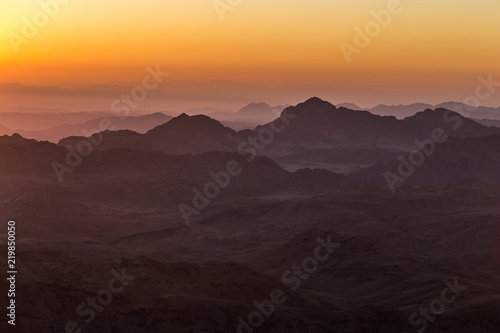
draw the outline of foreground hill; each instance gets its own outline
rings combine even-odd
[[[51,167],[53,161],[65,162],[66,147],[13,136],[0,137],[0,214],[6,219],[16,219],[21,273],[17,280],[18,330],[25,332],[62,332],[66,323],[74,321],[82,330],[104,332],[238,332],[238,327],[268,299],[274,290],[281,290],[287,301],[273,306],[273,311],[252,331],[284,333],[373,332],[397,333],[421,329],[423,324],[410,325],[409,317],[441,296],[447,281],[464,287],[433,321],[427,323],[426,332],[497,332],[500,326],[496,309],[500,306],[500,270],[499,185],[468,180],[442,188],[406,188],[394,193],[384,186],[358,186],[344,176],[324,170],[287,171],[268,158],[260,156],[249,162],[247,156],[232,152],[211,152],[195,155],[168,155],[163,152],[121,148],[92,152],[59,183]],[[195,192],[214,180],[211,174],[226,170],[229,161],[236,161],[242,170],[187,224],[179,210],[179,203],[192,204]],[[84,322],[88,315],[79,315],[75,310],[89,299],[103,297],[114,275],[113,271],[133,277],[90,322]],[[498,135],[473,139],[449,139],[443,146],[457,142],[457,156],[464,158],[475,151],[492,153],[482,158],[493,166],[499,165],[494,155]],[[317,238],[339,245],[319,252],[329,258],[314,262],[316,248],[322,244]],[[283,281],[283,274],[290,274],[303,266],[302,277]],[[0,288],[7,290],[7,281],[3,279]],[[133,132],[114,132],[127,137]],[[477,170],[488,171],[485,166],[479,165]],[[290,289],[300,279],[300,287]]]
[[[18,310],[18,328],[22,331],[48,331],[59,332],[69,322],[74,322],[81,329],[105,331],[142,332],[173,330],[177,332],[241,332],[250,331],[251,314],[259,311],[265,314],[256,326],[258,332],[273,332],[320,333],[335,332],[352,333],[365,331],[398,333],[404,330],[420,329],[425,326],[420,322],[409,325],[409,319],[420,307],[428,308],[433,300],[441,298],[445,289],[449,300],[433,322],[425,324],[426,331],[434,333],[450,330],[467,333],[495,332],[500,326],[494,309],[500,305],[500,281],[495,272],[478,269],[473,263],[445,260],[416,256],[373,238],[351,236],[311,229],[273,248],[251,265],[269,271],[269,276],[236,262],[213,262],[200,264],[181,262],[171,263],[146,257],[123,257],[113,260],[101,258],[72,257],[59,250],[31,250],[23,252],[21,256],[26,273],[19,277],[17,299],[25,305]],[[307,258],[312,258],[319,237],[337,242],[338,246],[315,270],[308,273],[298,288],[296,282],[283,280],[282,275]],[[84,303],[109,289],[111,278],[116,282],[112,287],[119,287],[120,291],[112,295],[112,302],[98,311],[87,311],[92,308]],[[279,304],[269,303],[275,293],[279,293]],[[459,287],[451,291],[446,282]],[[84,313],[75,311],[83,303]],[[1,281],[0,286],[7,287],[6,281]]]
[[[3,176],[28,174],[37,175],[49,175],[53,173],[51,163],[56,160],[64,160],[65,156],[65,149],[49,142],[41,142],[31,139],[26,139],[18,134],[14,134],[11,136],[5,135],[0,138],[0,171]]]
[[[178,208],[181,202],[192,206],[196,188],[204,193],[206,184],[217,182],[220,194],[209,201],[211,205],[237,198],[248,198],[269,195],[310,195],[337,192],[354,185],[345,176],[326,171],[306,170],[296,173],[284,170],[273,161],[264,157],[259,157],[250,162],[239,153],[218,152],[195,155],[170,156],[160,152],[144,152],[139,150],[121,149],[94,152],[82,158],[79,164],[67,166],[68,152],[65,148],[51,143],[25,139],[18,135],[0,137],[0,182],[5,190],[0,196],[0,212],[6,216],[14,216],[24,219],[29,226],[24,235],[28,237],[39,235],[59,239],[72,235],[79,237],[108,237],[90,221],[108,221],[114,228],[129,215],[120,212],[142,212],[146,210],[162,216],[167,211],[173,211],[175,224],[184,224],[184,219]],[[229,162],[238,173],[230,178],[227,173]],[[54,163],[59,163],[61,181],[59,181],[54,168]],[[62,226],[69,217],[73,223]],[[106,212],[106,217],[99,215]]]

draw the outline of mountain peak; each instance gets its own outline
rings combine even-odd
[[[157,127],[162,127],[166,126],[170,127],[175,126],[202,126],[208,124],[214,125],[217,124],[222,126],[217,120],[213,119],[208,116],[200,114],[201,115],[194,115],[190,116],[185,113],[183,113],[178,116],[173,118],[169,121],[162,125]]]
[[[314,97],[310,98],[303,103],[308,104],[327,104],[332,105],[332,104],[326,101],[325,101],[318,97]]]
[[[264,102],[259,103],[251,102],[251,103],[247,105],[240,109],[240,110],[236,112],[240,114],[247,113],[259,113],[266,112],[272,108],[266,103],[262,103]]]
[[[256,102],[252,102],[248,105],[246,106],[248,107],[263,106],[270,106],[266,103],[262,102],[254,103]]]
[[[420,119],[424,118],[431,119],[440,118],[444,116],[444,114],[448,113],[462,117],[462,116],[454,111],[440,107],[435,109],[428,108],[423,111],[418,112],[412,116],[405,118],[406,119]]]
[[[313,111],[322,113],[325,112],[329,112],[337,109],[334,105],[317,97],[312,97],[304,102],[299,104],[296,106],[290,108],[297,110],[299,113],[304,112],[308,113]]]
[[[346,103],[337,104],[336,107],[338,108],[343,107],[352,110],[354,110],[359,111],[363,109],[357,105],[353,103],[346,102]]]
[[[19,134],[18,133],[14,133],[11,135],[6,135],[0,136],[0,143],[2,144],[7,143],[11,143],[19,145],[36,142],[36,140],[31,139],[27,139],[23,137]]]
[[[147,133],[152,135],[161,134],[159,135],[165,134],[169,132],[188,132],[197,131],[220,132],[226,133],[227,131],[234,132],[227,128],[218,121],[209,117],[205,115],[195,115],[191,116],[186,114],[187,113],[183,113],[178,116],[163,124],[152,129]]]

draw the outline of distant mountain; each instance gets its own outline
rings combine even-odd
[[[339,104],[336,104],[337,109],[338,108],[342,107],[347,108],[353,110],[361,110],[363,109],[353,103],[343,103]]]
[[[238,143],[237,137],[237,133],[233,130],[224,126],[219,122],[205,115],[189,116],[184,113],[179,116],[174,118],[168,122],[149,131],[144,135],[146,140],[156,149],[160,150],[168,154],[187,154],[215,151],[234,151]]]
[[[69,92],[61,87],[49,86],[37,86],[33,85],[29,86],[16,82],[9,83],[5,82],[6,83],[0,83],[0,93],[7,93],[18,94],[22,93],[45,94],[63,94]]]
[[[386,105],[382,104],[367,110],[375,114],[386,116],[394,116],[399,119],[411,116],[418,112],[422,111],[426,109],[431,109],[435,107],[429,104],[421,103],[414,103],[416,104],[404,105]]]
[[[361,167],[387,162],[391,159],[416,149],[415,140],[422,140],[430,137],[436,128],[442,128],[444,134],[459,137],[478,137],[500,133],[500,129],[485,126],[452,112],[448,112],[444,109],[426,110],[399,121],[393,116],[383,116],[375,115],[367,111],[357,111],[335,106],[318,98],[312,98],[296,106],[285,109],[284,113],[292,115],[293,119],[288,119],[289,124],[280,132],[274,134],[273,141],[267,145],[262,154],[274,159],[289,171],[306,167],[324,168],[337,172],[349,173],[357,171]],[[272,123],[255,128],[254,133],[257,134],[265,128],[272,129]]]
[[[265,103],[252,103],[242,108],[236,112],[217,112],[209,114],[213,118],[224,121],[235,121],[250,122],[256,125],[266,123],[274,119],[281,113],[285,106],[278,106],[272,107]]]
[[[489,126],[488,127],[492,126],[500,128],[500,120],[486,119],[475,119],[473,120],[485,126]]]
[[[271,120],[276,118],[283,109],[285,107],[281,106],[272,107],[265,103],[253,103],[253,102],[236,112],[237,117],[244,119],[266,119]]]
[[[11,135],[12,133],[12,131],[6,127],[1,125],[0,126],[0,135]]]
[[[233,113],[232,111],[225,109],[223,110],[218,108],[210,107],[206,107],[202,108],[199,108],[186,110],[184,113],[185,113],[189,115],[199,115],[197,114],[211,115],[217,113],[225,114],[228,113]],[[179,114],[182,113],[183,113],[183,112],[179,112]]]
[[[396,105],[387,105],[381,104],[371,108],[364,108],[363,110],[369,111],[374,114],[385,116],[394,116],[399,119],[405,118],[427,109],[435,109],[442,108],[459,113],[463,116],[474,119],[482,119],[480,118],[495,120],[500,120],[500,107],[488,107],[484,106],[474,107],[465,104],[461,102],[453,102],[451,101],[434,105],[423,103],[418,103],[403,105],[404,104]],[[337,107],[343,107],[355,110],[362,110],[358,106],[352,103],[345,103],[341,104],[337,104]]]
[[[0,124],[9,128],[16,129],[22,129],[22,131],[42,131],[49,128],[65,124],[77,124],[86,122],[94,119],[106,117],[111,117],[116,115],[109,111],[69,112],[69,111],[38,108],[21,108],[27,111],[19,112],[8,112],[0,113]]]
[[[398,121],[395,117],[383,117],[374,115],[367,111],[355,111],[341,107],[337,108],[330,103],[317,98],[312,98],[293,107],[287,107],[286,112],[297,117],[294,119],[290,119],[288,124],[284,130],[276,134],[276,140],[272,143],[283,143],[305,145],[312,147],[337,146],[341,146],[347,144],[383,142],[388,135],[395,137],[401,136],[404,133],[394,133],[393,129],[397,129]],[[260,126],[255,129],[256,133],[264,127]],[[269,126],[272,124],[268,124],[264,126]]]
[[[485,119],[500,120],[500,107],[492,107],[480,106],[476,107],[470,106],[460,102],[447,102],[436,105],[437,108],[443,108],[457,112],[467,117],[475,119],[479,119],[483,118]]]
[[[71,147],[75,151],[79,143],[83,141],[88,141],[93,142],[93,151],[98,151],[122,148],[146,151],[151,151],[155,150],[143,135],[136,132],[127,130],[115,131],[111,131],[107,130],[107,131],[96,133],[88,138],[84,136],[73,136],[61,139],[58,143],[59,146]]]
[[[429,137],[430,131],[436,128],[441,128],[446,135],[462,138],[475,138],[500,133],[500,129],[483,125],[474,120],[464,117],[457,113],[443,108],[439,108],[434,110],[428,109],[406,118],[401,121],[408,136],[421,139],[425,136]],[[457,130],[453,128],[457,126]]]
[[[17,130],[17,132],[27,138],[32,138],[38,140],[45,140],[53,142],[57,142],[63,138],[71,136],[78,136],[85,132],[90,134],[94,134],[101,131],[101,122],[109,122],[113,128],[113,130],[129,130],[140,133],[144,133],[149,130],[174,118],[159,112],[142,116],[129,116],[123,119],[120,117],[110,117],[93,119],[81,124],[68,124],[60,125],[43,130],[37,131],[29,131]]]
[[[170,154],[196,154],[217,151],[235,151],[239,142],[237,132],[224,126],[219,122],[204,115],[190,116],[184,113],[167,122],[152,129],[144,134],[140,134],[130,131],[121,131],[117,132],[109,131],[104,132],[105,138],[95,150],[106,150],[120,148],[124,148],[137,149],[147,151],[160,151]],[[74,147],[86,137],[79,136],[62,139],[59,143],[61,145],[69,145]],[[102,133],[93,135],[93,140],[98,141]]]
[[[260,139],[262,130],[272,134],[272,139],[256,151],[260,154],[271,158],[290,171],[306,168],[321,168],[340,173],[352,173],[375,164],[385,163],[401,154],[405,154],[416,149],[415,141],[430,137],[436,128],[442,128],[444,134],[459,137],[477,137],[500,133],[500,128],[487,127],[452,112],[441,109],[423,111],[399,121],[393,116],[379,116],[366,111],[355,111],[342,107],[338,108],[330,103],[317,98],[311,98],[305,102],[285,109],[279,120],[257,127],[253,130],[236,131],[207,116],[200,115],[196,116],[180,115],[142,135],[130,131],[114,132],[108,130],[105,134],[106,138],[95,150],[127,148],[149,151],[156,150],[171,154],[196,154],[218,151],[239,151],[245,154],[251,150],[252,136]],[[75,147],[84,137],[70,137],[60,141],[60,145],[68,145]],[[270,109],[267,105],[254,104],[240,112],[245,115],[253,110]],[[271,130],[276,126],[283,127],[278,131]],[[94,135],[93,140],[98,141],[100,135]]]

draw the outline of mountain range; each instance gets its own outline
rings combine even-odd
[[[313,98],[293,107],[287,107],[283,112],[281,118],[291,115],[280,131],[272,130],[280,119],[248,130],[236,131],[207,116],[202,115],[190,116],[183,114],[141,135],[131,131],[109,131],[105,133],[106,139],[95,150],[106,150],[120,148],[139,149],[145,151],[161,151],[168,154],[197,154],[218,151],[238,151],[243,152],[252,150],[248,142],[257,137],[258,154],[271,158],[287,170],[294,171],[304,168],[320,168],[346,174],[355,173],[366,167],[388,162],[419,148],[416,143],[428,139],[436,129],[442,129],[442,135],[460,138],[476,138],[500,133],[500,127],[488,127],[454,112],[441,108],[433,110],[429,109],[421,111],[410,117],[399,120],[392,116],[378,116],[366,111],[357,111],[335,106],[318,98]],[[62,139],[58,144],[75,148],[77,144],[86,138],[81,136]],[[258,136],[267,131],[272,137],[263,140]],[[97,141],[101,134],[93,136],[93,140]]]
[[[381,104],[371,108],[362,108],[352,103],[337,104],[338,108],[342,106],[355,110],[365,110],[378,115],[387,116],[395,116],[399,119],[409,117],[422,110],[427,109],[431,109],[442,108],[459,113],[464,116],[474,119],[500,120],[500,107],[493,107],[479,106],[475,107],[461,102],[454,102],[450,101],[434,105],[423,103],[417,103],[405,105],[389,105]]]
[[[23,269],[16,286],[20,331],[62,332],[66,323],[75,321],[83,331],[149,332],[153,331],[198,332],[273,332],[277,333],[378,332],[397,333],[422,329],[428,332],[497,332],[500,327],[496,310],[500,304],[500,212],[498,204],[500,197],[500,128],[488,127],[444,108],[425,109],[403,119],[333,105],[316,97],[284,109],[276,119],[254,128],[236,131],[205,115],[179,115],[140,133],[125,129],[109,129],[91,136],[65,137],[57,143],[27,139],[18,134],[0,136],[0,215],[17,221],[18,256]],[[113,295],[113,303],[87,324],[74,309],[107,287],[114,270],[134,277],[121,293]],[[453,300],[430,322],[413,315],[437,302],[446,291]],[[278,289],[284,298],[255,330],[248,326],[255,311],[270,311],[269,301]],[[384,175],[389,172],[405,179],[391,190]],[[197,209],[187,222],[180,209],[183,204]],[[235,176],[227,170],[230,162],[241,170]],[[65,172],[57,177],[54,162]],[[461,289],[449,292],[450,284],[459,285]],[[2,280],[0,288],[8,289],[7,280]]]

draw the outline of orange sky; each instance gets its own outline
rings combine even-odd
[[[220,18],[212,0],[126,1],[64,0],[54,15],[44,22],[40,3],[58,3],[57,0],[1,1],[0,40],[0,82],[20,82],[24,84],[53,85],[64,83],[103,83],[121,81],[133,82],[142,79],[145,66],[159,64],[176,80],[202,80],[222,79],[263,84],[306,83],[320,83],[360,91],[396,91],[412,100],[427,99],[442,91],[444,101],[451,90],[464,95],[474,89],[479,75],[493,74],[500,79],[500,23],[500,0],[466,0],[400,0],[400,13],[391,15],[391,22],[372,38],[369,46],[352,55],[350,64],[345,58],[340,46],[344,42],[354,46],[355,27],[363,28],[374,19],[370,12],[384,10],[392,0],[340,1],[322,0],[307,1],[289,0],[244,0]],[[36,36],[24,39],[17,52],[12,44],[13,36],[24,38],[22,31],[25,19],[32,22],[34,16],[42,20]]]

